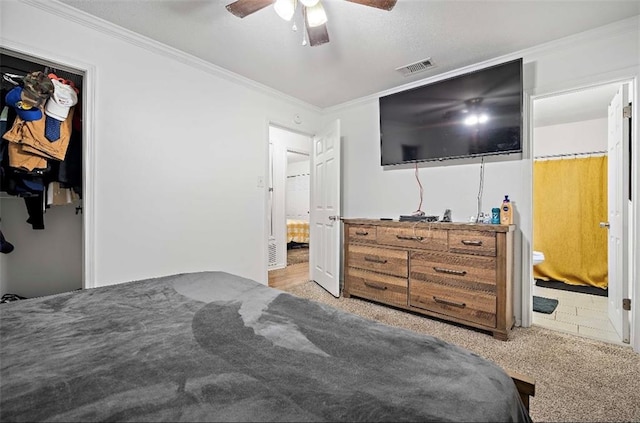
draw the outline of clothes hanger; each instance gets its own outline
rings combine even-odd
[[[7,82],[15,86],[19,86],[21,84],[17,80],[23,81],[22,80],[25,76],[21,75],[10,73],[4,73],[2,74],[3,82]]]

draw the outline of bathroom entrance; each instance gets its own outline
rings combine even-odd
[[[611,127],[609,113],[611,100],[621,92],[626,95],[630,92],[628,86],[618,82],[536,99],[533,104],[533,228],[532,249],[544,255],[533,268],[533,324],[556,330],[615,343],[629,343],[628,313],[622,311],[622,298],[628,295],[628,252],[620,252],[608,247],[628,243],[628,234],[611,237],[610,221],[617,217],[621,221],[626,221],[626,213],[630,207],[629,182],[630,139],[627,131],[617,149],[619,155],[612,154],[609,143]],[[618,235],[625,226],[619,222],[613,224]]]

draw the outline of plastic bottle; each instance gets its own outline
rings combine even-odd
[[[500,214],[500,223],[504,225],[509,225],[513,223],[512,205],[507,195],[506,194],[501,207]]]
[[[491,217],[491,224],[500,224],[500,212],[501,208],[492,208]]]

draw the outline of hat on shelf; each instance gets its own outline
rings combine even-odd
[[[47,76],[52,80],[58,80],[58,81],[71,86],[77,94],[79,93],[79,89],[75,86],[75,83],[71,80],[60,77],[59,77],[54,73],[49,73]]]
[[[23,88],[18,86],[10,90],[5,97],[6,103],[15,109],[18,116],[25,121],[33,121],[38,120],[42,118],[42,112],[38,107],[33,107],[29,104],[24,101],[22,96],[23,92]]]
[[[51,80],[54,86],[54,90],[45,106],[45,114],[48,116],[60,121],[65,121],[68,116],[70,108],[77,104],[78,100],[77,94],[73,87],[63,83],[58,80],[55,79]]]
[[[33,107],[42,107],[54,90],[54,86],[50,78],[41,71],[28,73],[23,79],[23,89],[22,96],[23,101],[29,104]]]

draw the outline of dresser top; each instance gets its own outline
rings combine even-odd
[[[410,227],[436,229],[453,230],[467,230],[493,232],[511,232],[515,230],[516,225],[487,224],[481,223],[449,222],[423,222],[391,220],[387,220],[364,218],[342,218],[341,220],[347,224],[364,224],[374,226]]]

